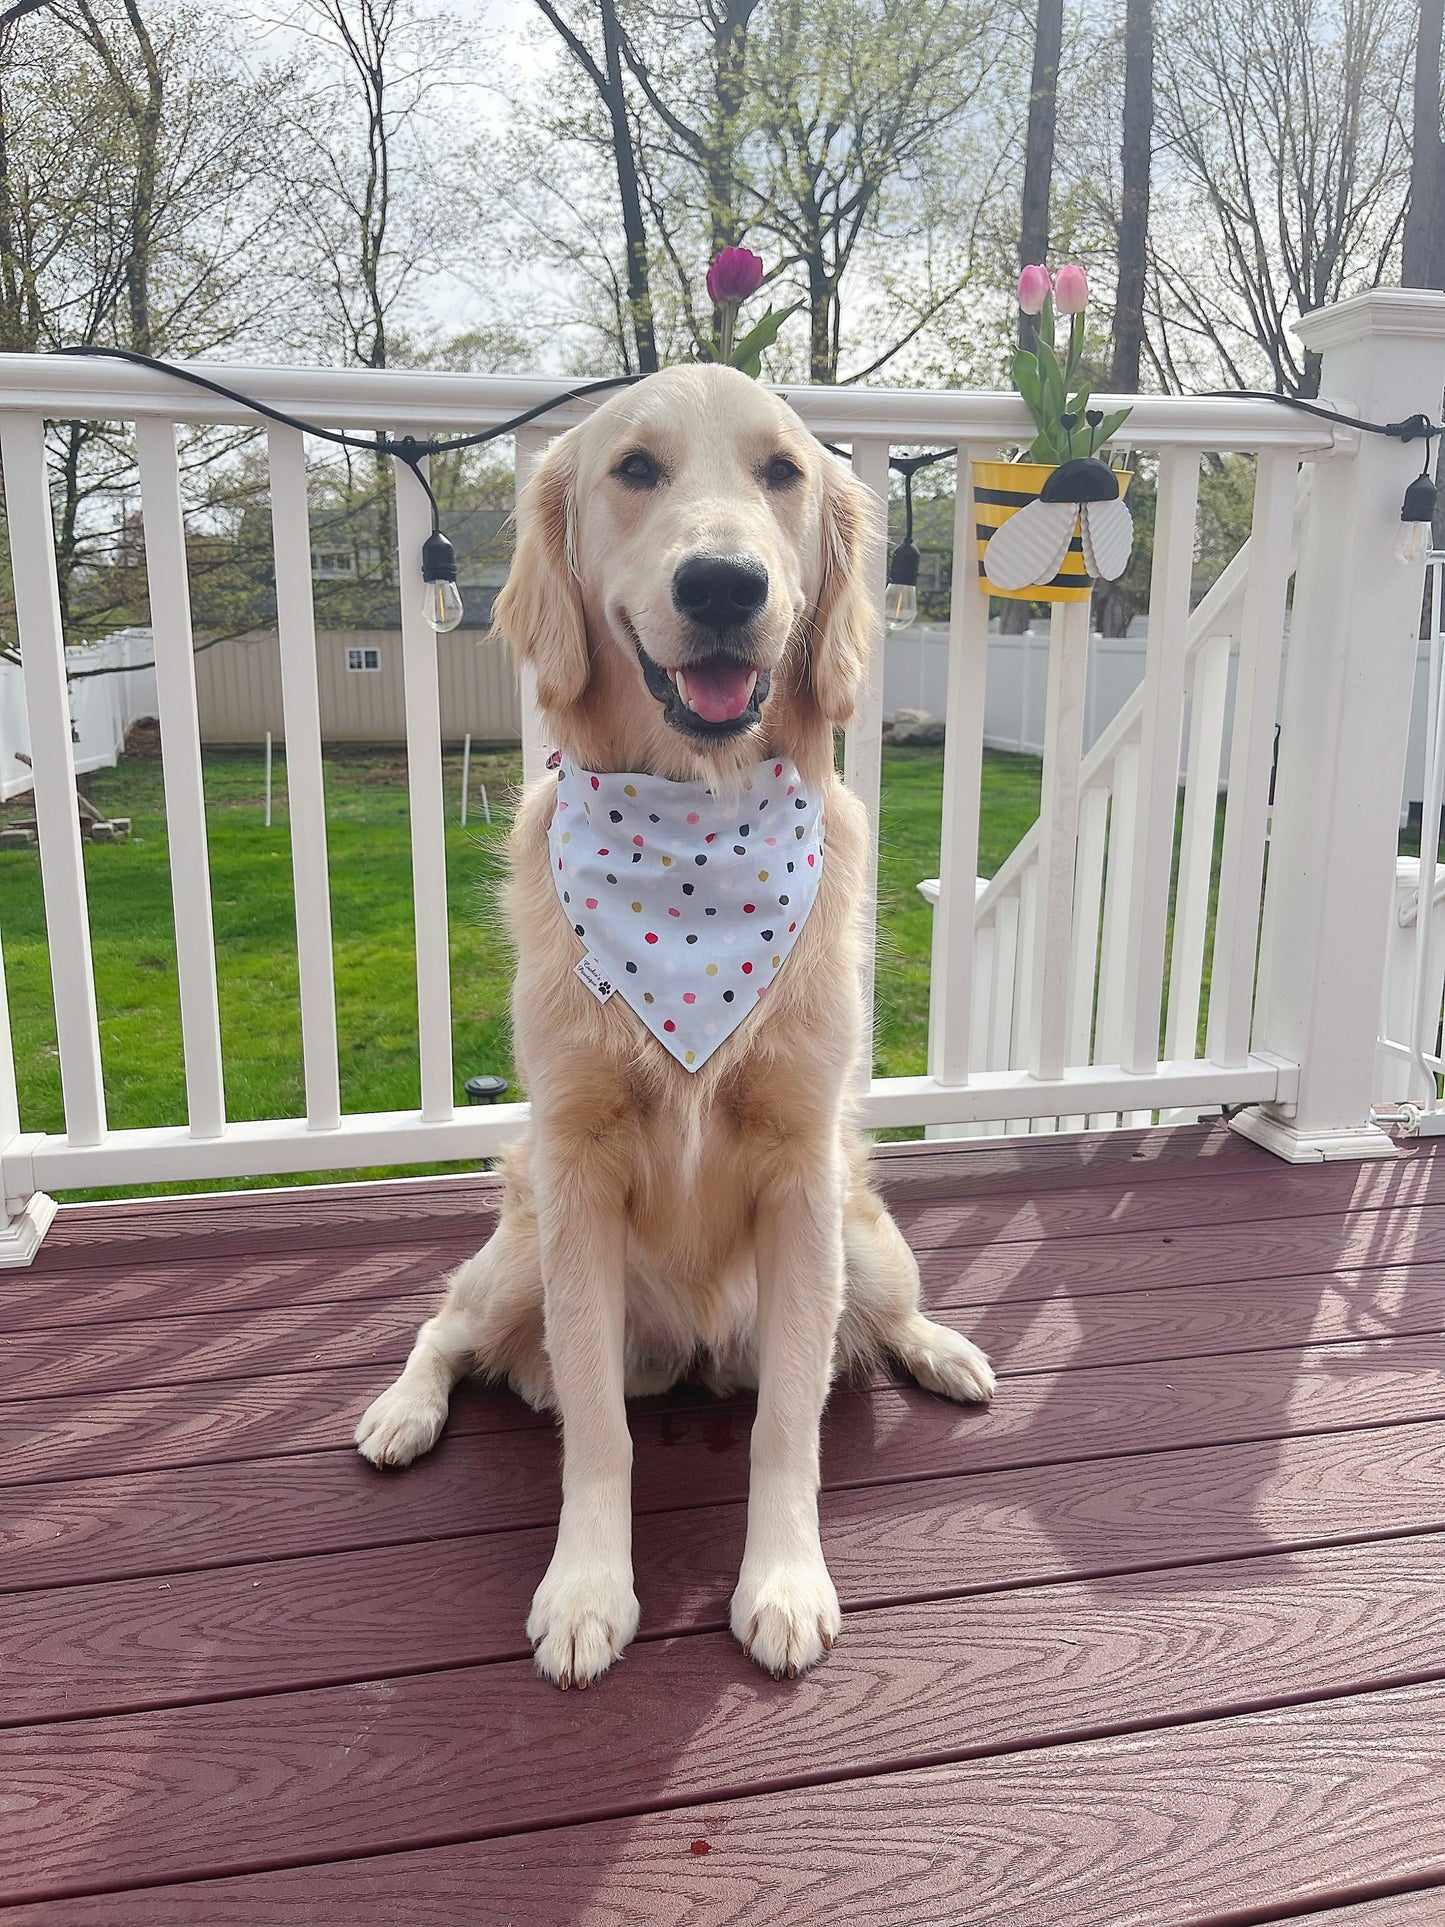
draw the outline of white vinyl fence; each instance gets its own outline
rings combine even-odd
[[[990,633],[984,735],[985,747],[1040,756],[1044,749],[1050,637],[1047,628],[1018,635],[1000,634],[995,624]],[[949,628],[946,624],[918,624],[886,637],[883,714],[889,722],[900,708],[922,709],[941,717],[946,700],[949,653]],[[1091,633],[1084,703],[1083,744],[1088,752],[1144,682],[1148,648],[1147,634],[1108,637]],[[1425,797],[1426,743],[1431,644],[1424,638],[1418,642],[1402,804],[1402,819]],[[1231,652],[1225,681],[1220,786],[1227,786],[1238,658]],[[1181,781],[1186,774],[1190,711],[1186,705],[1180,769]],[[1282,661],[1289,660],[1289,633],[1286,626]]]
[[[1241,1107],[1235,1126],[1291,1160],[1389,1154],[1392,1144],[1369,1120],[1423,572],[1392,559],[1401,498],[1420,451],[1247,399],[1141,398],[1134,405],[1129,439],[1161,465],[1144,680],[1085,754],[1088,605],[1060,606],[1048,641],[1041,820],[980,897],[976,889],[981,768],[990,680],[989,604],[973,570],[960,568],[949,632],[940,886],[934,925],[926,1073],[867,1079],[859,1100],[867,1126],[1031,1127]],[[0,439],[31,740],[65,1122],[60,1133],[22,1132],[0,977],[0,1263],[27,1263],[49,1218],[49,1190],[490,1156],[514,1133],[527,1107],[461,1108],[452,1044],[437,640],[421,618],[420,547],[429,522],[423,493],[404,470],[395,477],[419,1013],[420,1107],[382,1114],[341,1110],[304,436],[267,428],[291,817],[305,1114],[240,1122],[229,1114],[221,1036],[176,434],[180,422],[246,421],[248,412],[154,372],[107,363],[0,356]],[[135,422],[155,640],[189,1118],[172,1128],[112,1129],[102,1071],[46,470],[46,418]],[[1010,394],[794,388],[785,396],[818,436],[851,445],[854,472],[883,501],[891,447],[959,446],[955,554],[968,555],[974,526],[970,463],[1027,432],[1024,405]],[[332,426],[454,432],[503,422],[556,392],[544,378],[227,367],[233,386]],[[1380,422],[1438,408],[1445,381],[1445,296],[1380,290],[1307,317],[1299,332],[1324,358],[1323,390]],[[1199,609],[1190,610],[1199,473],[1208,450],[1258,456],[1253,534]],[[878,827],[885,654],[878,650],[845,743],[845,777]],[[519,470],[587,405],[573,402],[517,435]],[[539,776],[545,746],[532,688],[522,679],[523,768]],[[1220,860],[1213,850],[1231,660],[1236,682]],[[1182,741],[1186,774],[1178,877],[1173,864]],[[1293,579],[1293,649],[1281,689],[1282,633]],[[1268,804],[1277,713],[1282,721],[1276,803]],[[882,547],[870,560],[882,611]]]
[[[152,663],[153,645],[150,629],[132,628],[114,634],[99,644],[68,649],[65,653],[72,727],[74,768],[78,774],[115,765],[123,746],[126,732],[134,721],[157,714],[156,681]],[[21,668],[0,659],[0,802],[32,788],[32,770],[19,758],[32,755]]]

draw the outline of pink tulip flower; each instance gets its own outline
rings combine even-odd
[[[1082,313],[1087,305],[1089,294],[1086,272],[1081,266],[1069,264],[1058,269],[1054,285],[1055,305],[1059,313],[1072,315]]]
[[[1026,315],[1037,315],[1041,313],[1044,302],[1051,290],[1051,281],[1047,268],[1041,264],[1024,266],[1019,276],[1018,293],[1019,306]]]
[[[706,278],[707,293],[714,306],[720,308],[731,302],[746,299],[757,291],[763,279],[764,263],[761,257],[747,248],[730,247],[722,250],[710,266]]]

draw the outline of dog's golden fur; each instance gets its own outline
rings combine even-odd
[[[817,1423],[834,1366],[897,1359],[924,1385],[953,1398],[987,1398],[993,1375],[971,1343],[920,1316],[916,1262],[866,1178],[866,1150],[850,1119],[862,1039],[859,912],[869,867],[866,813],[833,774],[834,727],[848,720],[878,615],[864,565],[872,532],[871,498],[766,391],[729,370],[688,369],[649,378],[553,444],[519,503],[517,556],[496,614],[522,661],[532,666],[552,739],[583,767],[706,780],[720,791],[765,755],[787,755],[825,795],[826,853],[816,904],[770,993],[694,1075],[684,1072],[617,997],[599,1004],[574,974],[581,947],[556,897],[546,840],[556,783],[544,779],[525,793],[512,831],[506,909],[518,957],[513,1003],[517,1064],[534,1108],[532,1131],[507,1159],[504,1214],[491,1242],[452,1277],[441,1311],[423,1327],[403,1376],[365,1414],[357,1442],[375,1463],[404,1464],[436,1440],[454,1379],[472,1369],[506,1380],[533,1405],[559,1409],[564,1430],[564,1501],[557,1550],[528,1622],[542,1672],[580,1686],[607,1668],[634,1632],[623,1395],[662,1390],[693,1370],[719,1391],[758,1385],[748,1541],[731,1620],[740,1639],[769,1670],[792,1673],[820,1658],[839,1629],[838,1607],[816,1534]],[[674,727],[644,683],[637,649],[665,665],[689,659],[668,589],[680,559],[717,548],[759,557],[768,574],[767,602],[748,631],[748,656],[772,677],[756,723],[725,740],[695,740]],[[641,450],[662,479],[642,490],[617,481],[617,461]]]

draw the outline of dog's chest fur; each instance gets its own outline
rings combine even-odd
[[[525,798],[514,829],[507,907],[518,956],[513,1008],[518,1067],[533,1104],[537,1151],[559,1157],[579,1131],[610,1150],[627,1213],[634,1307],[689,1342],[720,1348],[755,1319],[753,1239],[757,1199],[782,1166],[806,1160],[825,1182],[843,1183],[844,1135],[861,1029],[857,911],[867,839],[867,820],[856,799],[835,782],[828,793],[829,851],[816,906],[768,998],[695,1075],[677,1065],[618,998],[601,1005],[574,975],[581,948],[551,881],[546,831],[554,784],[542,783]]]

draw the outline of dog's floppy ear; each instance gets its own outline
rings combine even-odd
[[[880,626],[880,607],[872,571],[879,559],[877,548],[881,509],[871,492],[854,478],[838,459],[829,456],[825,463],[821,519],[822,575],[817,607],[813,618],[808,672],[813,697],[827,722],[844,725],[852,716],[857,691]]]
[[[517,504],[517,543],[508,578],[495,603],[494,618],[520,659],[535,669],[539,704],[553,713],[569,708],[581,698],[589,678],[589,664],[584,613],[576,571],[575,522],[576,442],[572,432],[553,442],[523,488]]]

